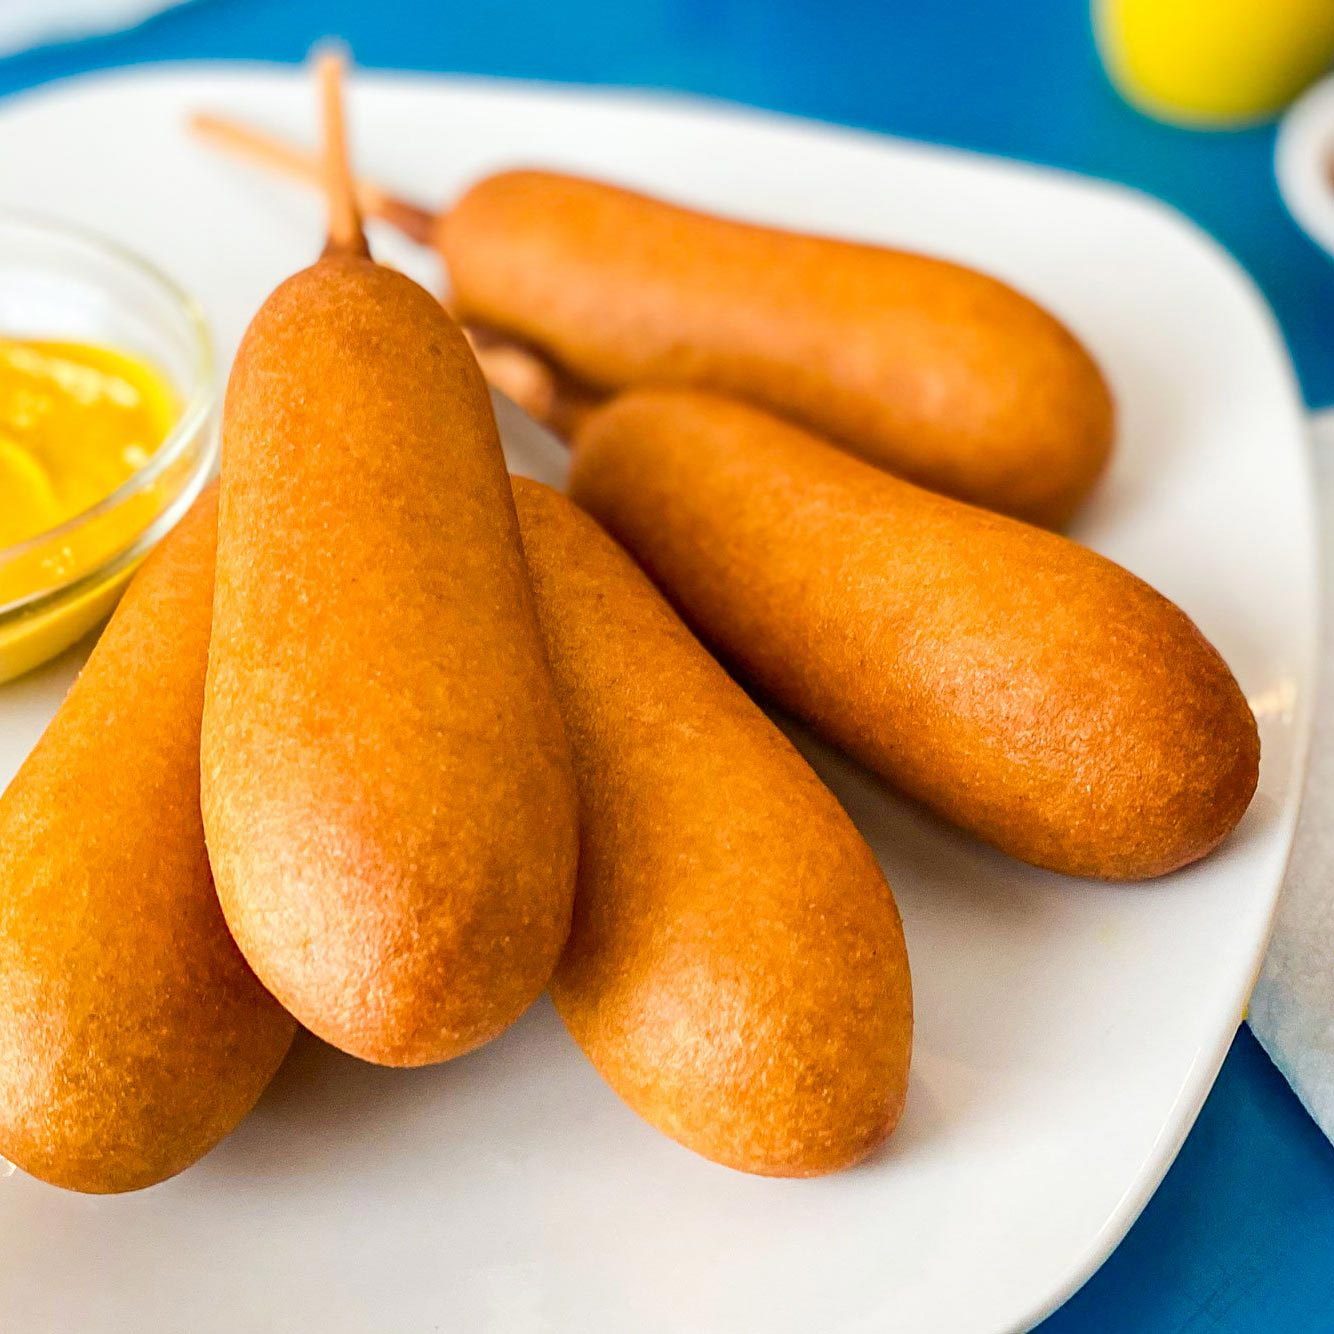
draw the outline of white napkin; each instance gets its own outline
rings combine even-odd
[[[111,32],[138,24],[154,13],[173,6],[183,0],[0,0],[0,57],[40,44]]]
[[[1248,1019],[1253,1031],[1327,1136],[1334,1140],[1334,536],[1334,414],[1331,410],[1313,418],[1313,441],[1318,510],[1325,535],[1322,557],[1322,629],[1311,753],[1303,806],[1270,948],[1251,1001]]]

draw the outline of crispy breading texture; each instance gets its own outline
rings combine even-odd
[[[1080,876],[1133,879],[1163,874],[1205,855],[1234,829],[1258,782],[1259,741],[1254,717],[1227,665],[1180,609],[1118,565],[1058,535],[927,492],[894,478],[763,412],[713,395],[665,390],[629,392],[589,417],[577,437],[570,492],[630,550],[704,638],[748,679],[901,790],[1022,861]]]
[[[254,977],[227,931],[214,891],[199,812],[199,728],[209,636],[216,500],[211,488],[136,575],[85,667],[38,744],[0,800],[0,1152],[27,1172],[61,1187],[97,1194],[138,1189],[172,1176],[205,1154],[247,1114],[285,1056],[296,1026]]]
[[[690,210],[596,181],[544,171],[513,171],[486,177],[437,220],[435,239],[450,274],[456,314],[534,344],[587,383],[610,390],[647,385],[685,386],[726,393],[770,409],[925,487],[1046,526],[1060,526],[1069,518],[1107,464],[1115,426],[1111,394],[1095,362],[1071,332],[1039,305],[1000,281],[964,266],[912,253],[751,225]]]
[[[334,254],[282,284],[254,318],[238,353],[225,401],[217,589],[203,732],[203,803],[209,848],[227,921],[256,972],[303,1024],[344,1051],[385,1064],[421,1064],[453,1057],[498,1034],[543,990],[564,942],[571,914],[577,843],[575,783],[532,603],[510,489],[485,383],[462,334],[431,296],[408,279],[358,256]]]
[[[766,1175],[809,1176],[838,1170],[869,1154],[893,1130],[903,1107],[910,1061],[912,1008],[909,972],[899,914],[878,863],[842,808],[783,735],[704,650],[626,554],[571,502],[537,483],[515,479],[515,495],[539,613],[570,738],[583,810],[582,854],[573,931],[551,989],[561,1017],[594,1065],[635,1112],[688,1148],[733,1168]]]

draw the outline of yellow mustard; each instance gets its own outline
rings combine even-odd
[[[145,510],[161,503],[156,495],[141,495],[61,534],[51,532],[111,496],[147,463],[165,440],[180,412],[176,394],[162,372],[146,361],[106,346],[0,337],[0,618],[8,607],[89,574],[134,541],[146,521]],[[86,590],[87,595],[41,612],[0,619],[0,680],[9,678],[62,648],[109,607],[123,578]]]

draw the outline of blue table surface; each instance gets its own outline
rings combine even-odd
[[[1310,406],[1334,404],[1334,267],[1294,226],[1278,198],[1272,172],[1273,127],[1207,135],[1160,126],[1123,105],[1102,76],[1081,0],[957,0],[947,5],[908,0],[581,0],[427,5],[401,0],[199,0],[128,33],[35,51],[0,61],[0,95],[99,67],[174,59],[239,57],[297,61],[322,34],[341,34],[364,65],[658,87],[708,94],[788,112],[1053,164],[1126,182],[1173,203],[1217,236],[1254,275],[1278,314]],[[1334,1331],[1334,1154],[1248,1031],[1241,1030],[1193,1131],[1165,1181],[1119,1249],[1078,1295],[1041,1327],[1045,1334],[1092,1331],[1284,1333]]]

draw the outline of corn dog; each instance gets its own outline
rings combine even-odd
[[[544,989],[569,929],[577,844],[575,783],[532,603],[509,485],[484,381],[459,329],[418,285],[368,259],[344,158],[336,64],[324,63],[331,211],[329,246],[320,262],[282,284],[254,318],[237,356],[225,401],[217,583],[202,740],[204,822],[223,910],[241,949],[265,984],[305,1026],[348,1053],[389,1065],[424,1064],[464,1053],[502,1030]]]
[[[207,1152],[242,1119],[280,1066],[295,1025],[253,976],[228,933],[214,893],[199,812],[199,728],[209,632],[217,498],[210,489],[138,572],[64,703],[0,801],[0,1153],[34,1176],[67,1189],[97,1193],[135,1190],[171,1177]]]
[[[532,345],[578,379],[606,392],[651,383],[714,390],[753,402],[831,439],[887,470],[931,489],[1049,527],[1067,522],[1105,467],[1115,429],[1112,398],[1099,368],[1076,338],[1053,316],[1010,286],[965,266],[918,254],[747,224],[694,211],[591,179],[544,171],[511,171],[483,178],[438,216],[366,182],[360,195],[366,209],[440,252],[452,282],[452,307],[463,322],[485,326]],[[293,175],[316,177],[316,159],[278,140],[216,117],[199,116],[191,123],[201,137]]]
[[[768,1175],[810,1176],[843,1168],[873,1150],[893,1129],[904,1103],[911,1043],[911,986],[898,912],[878,864],[840,806],[779,731],[710,658],[621,549],[563,496],[518,477],[513,487],[537,605],[571,742],[583,811],[583,839],[574,926],[551,989],[559,1014],[594,1065],[632,1109],[686,1147],[735,1169]]]
[[[1163,874],[1209,853],[1241,819],[1257,783],[1259,742],[1254,718],[1224,661],[1178,608],[1122,568],[1071,541],[897,481],[760,410],[689,390],[629,392],[587,418],[575,441],[570,493],[628,548],[698,631],[748,679],[906,793],[1018,859],[1074,875],[1131,880]]]

